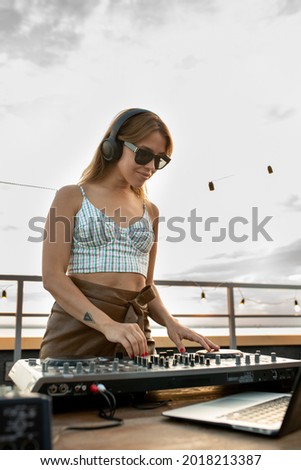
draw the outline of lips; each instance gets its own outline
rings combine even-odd
[[[144,173],[138,172],[139,175],[145,179],[147,179],[151,177],[153,175],[149,173]]]

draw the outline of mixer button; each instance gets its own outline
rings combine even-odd
[[[215,357],[215,361],[216,365],[220,365],[221,363],[221,358],[220,354],[217,354]]]
[[[255,362],[256,364],[260,363],[260,353],[256,352],[255,355]]]
[[[235,364],[237,365],[241,365],[241,359],[240,355],[236,355],[235,360]]]
[[[245,356],[245,364],[250,365],[251,361],[250,356],[251,355],[247,354]]]
[[[276,352],[271,352],[271,362],[277,362]]]

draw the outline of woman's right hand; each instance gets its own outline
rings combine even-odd
[[[134,358],[134,356],[144,356],[148,354],[148,348],[146,339],[144,334],[138,324],[134,323],[121,323],[113,321],[105,330],[102,330],[108,341],[121,344],[124,348],[129,356],[129,357]]]

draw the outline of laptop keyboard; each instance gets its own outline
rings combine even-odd
[[[256,423],[269,424],[275,423],[283,420],[285,413],[287,409],[290,398],[289,396],[281,397],[259,404],[250,406],[241,410],[225,414],[218,418],[241,421],[243,420]]]

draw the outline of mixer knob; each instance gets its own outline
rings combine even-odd
[[[196,364],[199,363],[199,357],[200,359],[199,354],[195,354],[195,358],[194,356],[195,362]]]
[[[112,365],[112,369],[115,373],[116,372],[119,370],[119,358],[114,358]]]
[[[33,367],[37,365],[37,360],[35,358],[31,358],[29,359],[28,360],[28,365]]]
[[[189,356],[185,356],[184,361],[184,365],[188,366],[189,364]]]
[[[260,353],[256,352],[255,355],[255,362],[256,364],[260,363]]]
[[[143,367],[147,367],[148,362],[148,358],[144,358],[146,357],[142,358],[142,363]]]
[[[158,365],[159,361],[159,357],[160,356],[156,355],[155,354],[154,359],[153,361],[154,365]]]
[[[221,363],[221,358],[220,354],[216,354],[215,359],[215,361],[216,365],[220,365]]]
[[[47,362],[43,362],[42,365],[42,372],[44,373],[48,372],[48,367],[49,367]]]
[[[250,359],[250,355],[248,353],[245,357],[245,363],[248,365],[250,365],[251,361]]]
[[[237,365],[241,365],[241,359],[240,355],[236,355],[235,358],[235,364]]]
[[[77,374],[81,374],[83,371],[83,363],[81,362],[77,362],[76,365],[76,372]]]
[[[202,365],[204,365],[205,361],[205,357],[204,354],[200,354],[202,355],[199,355],[199,363]]]
[[[205,364],[207,365],[205,366],[210,366],[210,358],[206,358]]]
[[[177,366],[178,362],[176,357],[174,357],[173,360],[172,364],[173,366]]]
[[[96,364],[95,361],[91,361],[89,365],[89,373],[94,373],[95,371]]]
[[[148,369],[152,369],[152,366],[153,364],[150,360],[147,365],[147,366]]]
[[[167,357],[164,362],[164,366],[165,368],[169,368],[169,360]]]
[[[277,362],[276,352],[271,352],[271,362]]]
[[[159,359],[159,366],[163,367],[164,365],[164,358],[162,355]]]
[[[190,362],[190,366],[193,367],[195,366],[195,362],[194,358],[191,358]]]
[[[63,365],[63,374],[69,374],[69,362],[64,362]]]

